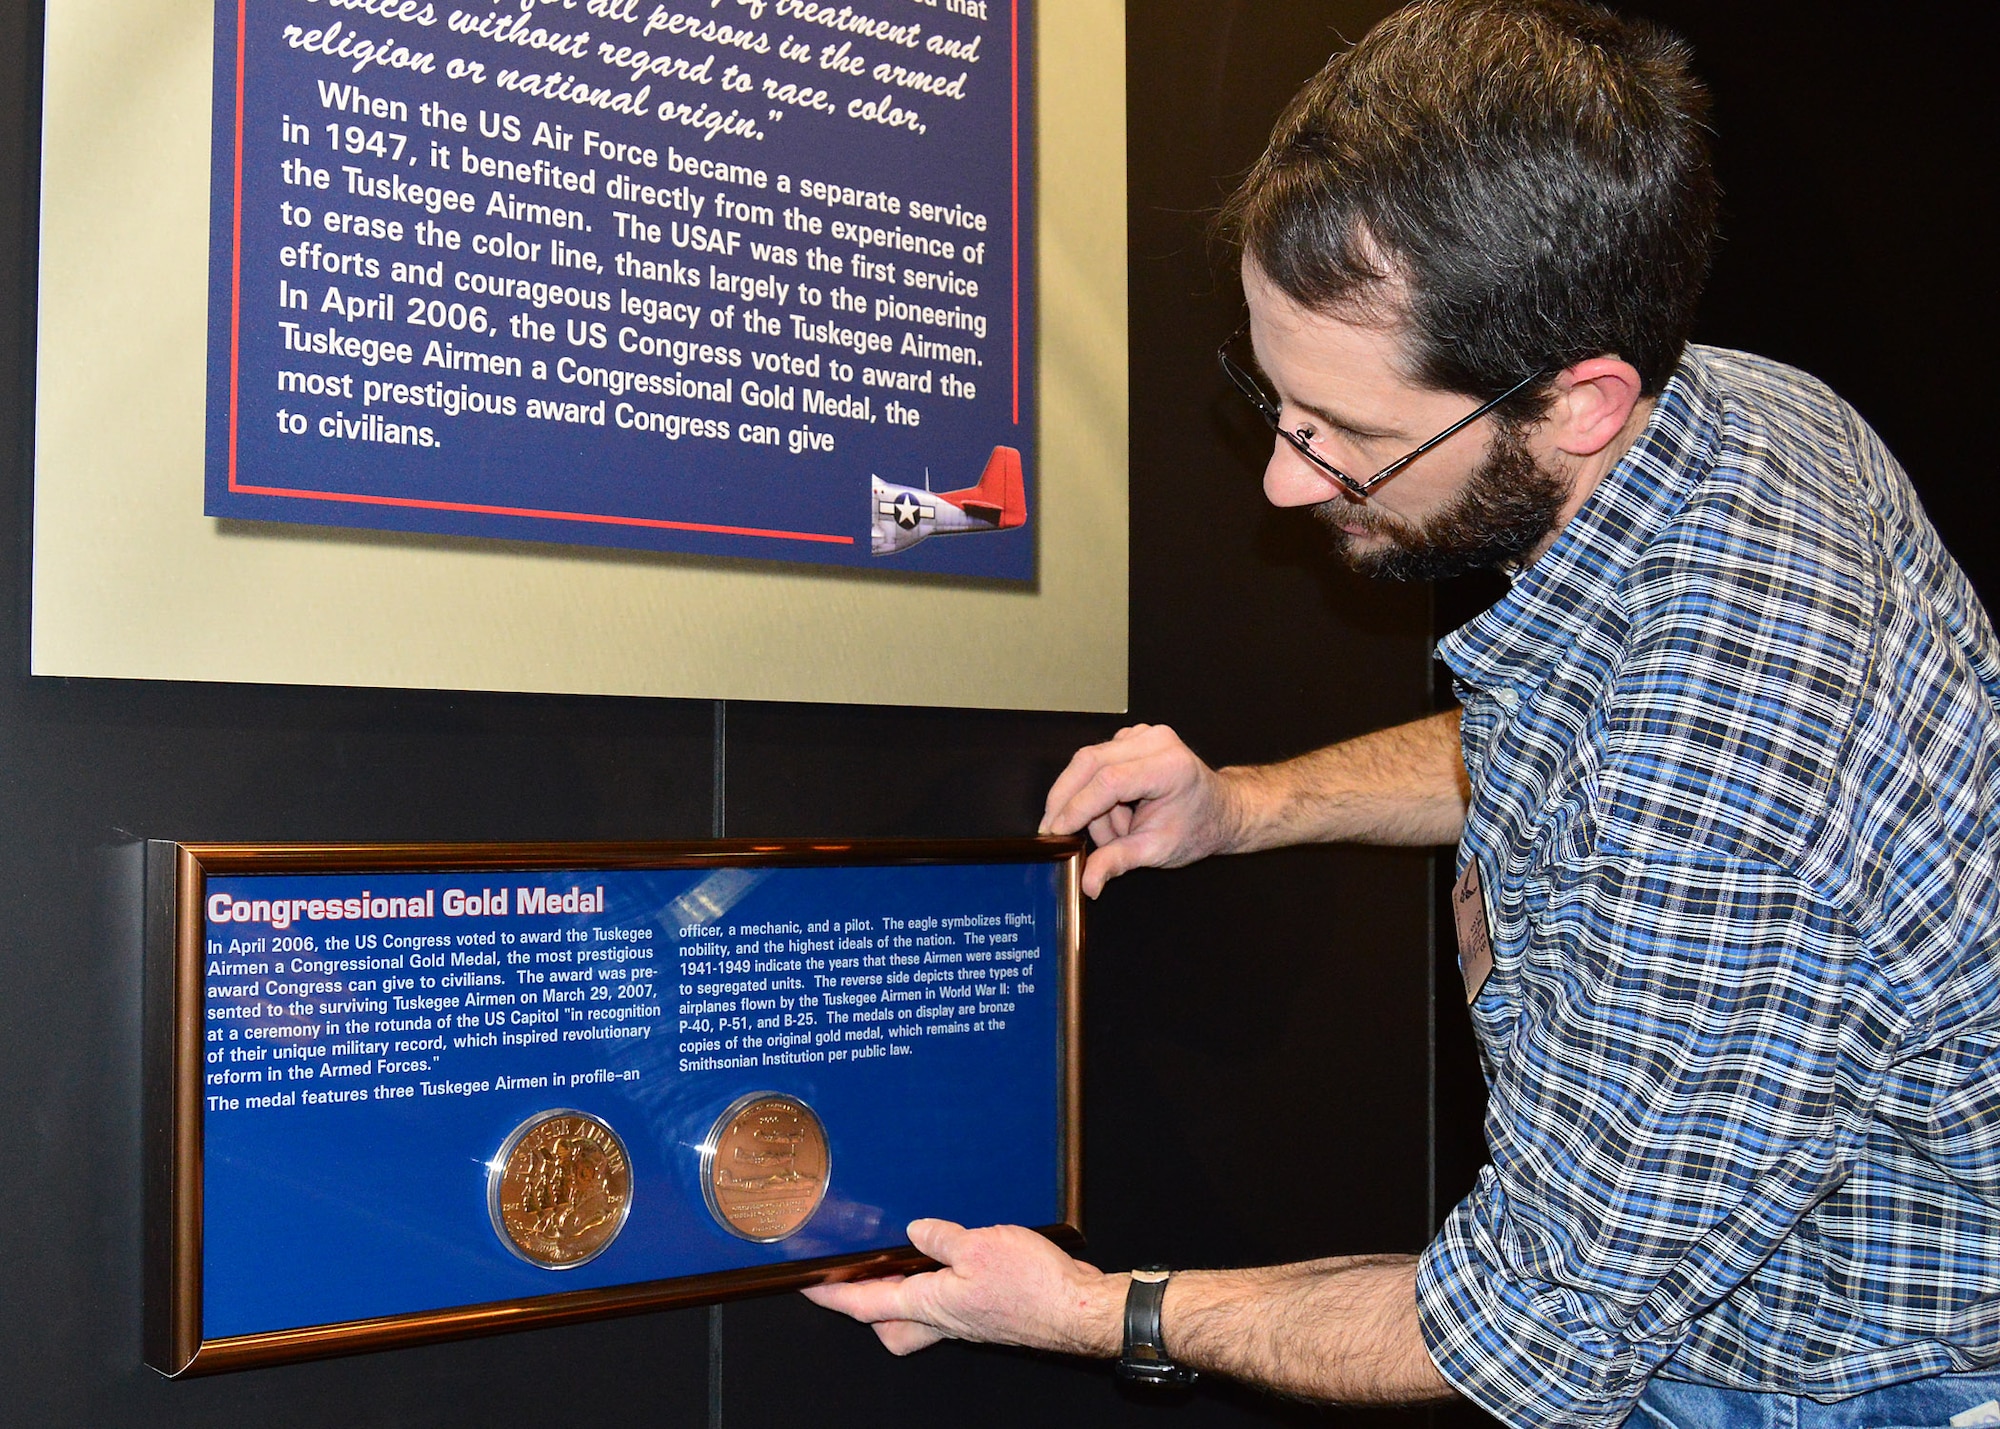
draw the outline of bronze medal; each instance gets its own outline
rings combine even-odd
[[[829,1142],[821,1121],[805,1103],[788,1095],[766,1092],[740,1098],[721,1115],[703,1146],[701,1172],[705,1199],[716,1221],[736,1236],[760,1243],[778,1242],[796,1233],[814,1216],[825,1194],[830,1176]]]
[[[489,1167],[488,1210],[496,1233],[512,1252],[533,1264],[552,1270],[570,1269],[586,1263],[607,1249],[622,1230],[632,1202],[631,1164],[623,1142],[604,1120],[571,1109],[538,1113],[514,1129]]]

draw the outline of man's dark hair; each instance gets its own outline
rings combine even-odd
[[[1705,138],[1706,92],[1691,72],[1688,46],[1668,32],[1577,0],[1418,0],[1383,20],[1309,82],[1281,116],[1267,150],[1220,215],[1221,228],[1293,302],[1315,312],[1391,313],[1409,323],[1414,378],[1432,387],[1490,399],[1535,372],[1552,373],[1591,357],[1614,353],[1637,368],[1648,395],[1659,392],[1680,358],[1709,266],[1718,197]],[[1506,404],[1517,421],[1540,410],[1533,395]]]

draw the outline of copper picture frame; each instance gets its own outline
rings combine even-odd
[[[1056,873],[1056,925],[1052,937],[1058,1144],[1055,1148],[1058,1219],[1036,1229],[1067,1248],[1082,1244],[1081,1111],[1082,842],[1078,839],[1023,838],[988,840],[719,840],[706,842],[465,844],[147,843],[145,861],[145,1360],[163,1375],[178,1378],[727,1300],[833,1281],[924,1269],[931,1263],[906,1244],[796,1261],[344,1321],[215,1337],[204,1336],[205,898],[210,877],[273,874],[530,874],[548,872],[1048,864]]]

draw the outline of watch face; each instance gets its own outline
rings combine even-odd
[[[1131,1270],[1130,1278],[1138,1283],[1151,1284],[1162,1283],[1169,1279],[1172,1272],[1166,1269],[1152,1268]]]

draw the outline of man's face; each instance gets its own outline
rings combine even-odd
[[[1527,435],[1489,415],[1468,426],[1360,499],[1278,439],[1264,477],[1266,498],[1279,507],[1309,506],[1328,532],[1338,553],[1359,572],[1403,579],[1433,579],[1533,559],[1558,527],[1574,488],[1570,474],[1545,466]],[[1289,429],[1310,428],[1314,450],[1349,475],[1363,480],[1456,422],[1479,404],[1472,398],[1422,387],[1404,376],[1397,330],[1337,318],[1299,308],[1246,259],[1243,274],[1257,361],[1283,405],[1283,421]]]

